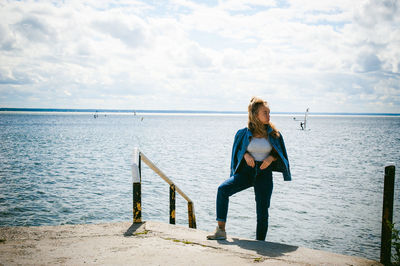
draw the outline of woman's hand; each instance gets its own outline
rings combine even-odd
[[[264,158],[263,162],[260,167],[261,170],[266,169],[272,162],[276,160],[277,159],[270,155],[265,159]]]
[[[255,164],[254,158],[248,153],[247,152],[244,154],[244,158],[247,164],[248,165],[253,168],[254,168]]]

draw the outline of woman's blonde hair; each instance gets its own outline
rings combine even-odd
[[[250,103],[248,107],[248,127],[252,134],[260,135],[266,137],[267,137],[267,131],[265,125],[257,118],[258,112],[260,107],[263,106],[267,107],[269,110],[269,106],[268,103],[260,98],[256,97],[252,97],[250,101]],[[275,126],[270,122],[269,123],[270,127],[274,130],[270,133],[273,137],[277,138],[280,137],[279,132]]]

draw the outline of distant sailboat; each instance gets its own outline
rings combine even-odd
[[[304,121],[300,122],[300,126],[302,130],[306,130],[307,128],[307,119],[309,111],[309,108],[307,108],[304,116]]]

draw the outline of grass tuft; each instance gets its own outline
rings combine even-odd
[[[135,237],[137,235],[144,235],[149,233],[149,230],[145,230],[142,232],[134,233]]]
[[[261,257],[257,257],[259,258],[254,258],[254,262],[262,262],[263,261]]]

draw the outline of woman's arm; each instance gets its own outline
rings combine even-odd
[[[233,175],[236,168],[238,162],[236,157],[239,146],[239,143],[241,139],[243,134],[243,130],[238,130],[236,134],[235,135],[233,144],[232,148],[231,163],[231,169],[230,173],[231,177]]]

